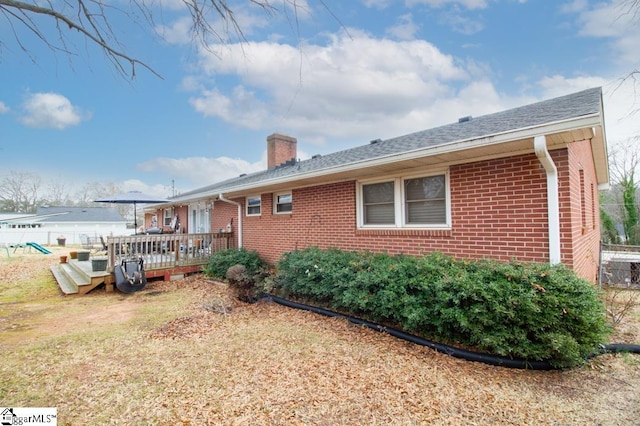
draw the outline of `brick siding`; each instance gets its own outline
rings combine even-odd
[[[566,248],[567,256],[566,264],[572,267],[577,274],[594,283],[597,278],[599,259],[600,235],[599,200],[598,187],[591,149],[589,141],[584,141],[570,144],[568,148],[568,178],[570,190],[570,208],[565,208],[562,213],[570,216],[570,221],[563,221],[568,229],[563,228],[563,239],[566,243],[563,247],[563,256]]]
[[[244,218],[243,244],[247,249],[256,250],[270,263],[276,263],[283,252],[313,246],[323,248],[336,247],[347,250],[364,250],[415,255],[438,251],[461,258],[489,258],[501,260],[549,261],[548,246],[546,178],[545,172],[534,154],[451,166],[450,171],[450,182],[452,226],[450,230],[369,230],[356,228],[356,181],[351,181],[293,190],[293,210],[292,214],[272,215],[273,194],[262,194],[262,212],[260,216]],[[586,208],[588,228],[583,235],[578,164],[582,164],[585,180],[584,204],[590,207],[598,191],[591,191],[591,183],[595,183],[595,174],[588,141],[564,149],[552,151],[551,155],[558,168],[559,182],[562,262],[585,278],[594,281],[597,269],[597,244],[599,240],[599,220],[593,220],[594,209]],[[244,199],[235,200],[244,203]]]
[[[293,190],[293,212],[289,214],[273,214],[273,193],[264,193],[261,197],[261,216],[246,216],[243,207],[243,247],[257,251],[268,263],[275,264],[284,252],[314,246],[325,248],[335,247],[347,250],[365,250],[395,254],[421,255],[433,251],[438,251],[461,258],[489,258],[506,261],[514,260],[549,262],[546,173],[534,153],[451,166],[449,170],[452,227],[446,230],[387,229],[383,230],[357,229],[356,206],[356,181],[348,181]],[[551,155],[558,169],[559,181],[561,252],[562,262],[583,277],[595,283],[598,265],[599,229],[597,182],[589,141],[570,144],[567,148],[551,151]],[[213,212],[211,230],[224,229],[232,217],[237,232],[237,206],[216,200]],[[238,198],[233,201],[245,204],[245,198]]]

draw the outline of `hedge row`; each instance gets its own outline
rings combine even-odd
[[[281,295],[341,311],[376,322],[393,326],[426,338],[500,355],[531,360],[546,360],[561,368],[579,365],[605,341],[610,331],[606,320],[604,306],[595,287],[564,267],[538,263],[479,261],[462,261],[437,253],[420,257],[310,248],[285,254],[277,264],[276,291]]]

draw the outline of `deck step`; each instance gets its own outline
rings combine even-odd
[[[65,295],[74,294],[78,294],[78,287],[76,283],[72,280],[62,271],[61,265],[53,265],[50,269],[61,290]]]
[[[77,268],[68,263],[62,263],[58,265],[64,274],[79,287],[91,284],[91,280],[88,275]]]

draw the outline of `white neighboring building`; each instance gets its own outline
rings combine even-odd
[[[0,214],[0,244],[20,244],[28,242],[35,242],[42,245],[58,245],[58,237],[64,237],[66,245],[80,244],[80,235],[85,234],[93,238],[132,234],[133,230],[127,228],[127,220],[118,212],[117,208],[109,207],[38,207],[36,214],[6,213]]]

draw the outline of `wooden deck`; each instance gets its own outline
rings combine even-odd
[[[107,271],[93,272],[91,261],[79,261],[73,258],[67,263],[63,263],[53,266],[51,270],[62,291],[65,295],[76,294],[82,295],[104,284],[106,291],[113,291],[115,278],[113,272],[114,266],[125,260],[135,260],[142,259],[147,279],[161,277],[166,281],[177,278],[181,278],[190,273],[200,272],[212,253],[233,247],[233,233],[199,233],[195,234],[165,234],[110,237],[106,240],[107,251],[91,250],[91,256],[107,256]]]

